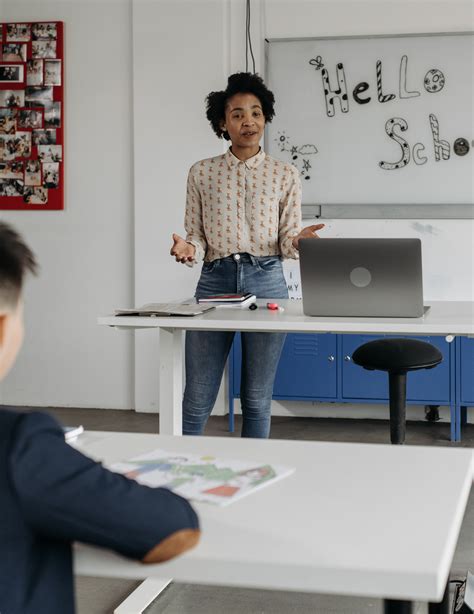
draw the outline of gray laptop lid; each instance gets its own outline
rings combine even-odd
[[[422,279],[421,241],[417,239],[359,239],[323,238],[321,239],[303,239],[299,240],[301,283],[304,314],[312,316],[398,317],[420,317],[424,314]]]

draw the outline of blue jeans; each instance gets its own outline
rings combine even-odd
[[[231,331],[187,331],[185,348],[186,382],[183,403],[183,435],[201,435],[214,405],[220,385],[224,368],[235,333]],[[281,333],[242,332],[241,408],[243,416],[241,437],[268,438],[270,430],[271,402],[275,375],[286,335]],[[287,286],[283,273],[281,261],[278,256],[257,257],[244,253],[216,260],[209,263],[204,263],[195,294],[197,298],[220,293],[240,293],[251,292],[259,298],[288,298]]]

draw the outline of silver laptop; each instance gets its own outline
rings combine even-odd
[[[320,239],[300,239],[299,244],[302,298],[304,315],[315,316],[394,317],[422,317],[426,310],[423,301],[421,241],[417,239],[360,239],[322,238]]]

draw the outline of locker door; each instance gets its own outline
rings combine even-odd
[[[335,398],[337,393],[337,336],[333,334],[300,334],[288,334],[278,368],[274,386],[274,396],[302,398]]]

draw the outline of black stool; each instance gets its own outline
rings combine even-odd
[[[414,339],[402,338],[383,338],[366,343],[356,349],[352,356],[353,362],[368,370],[376,370],[387,371],[389,375],[390,424],[391,444],[403,444],[405,439],[406,407],[406,375],[408,371],[433,368],[441,362],[443,358],[441,352],[429,343]]]

